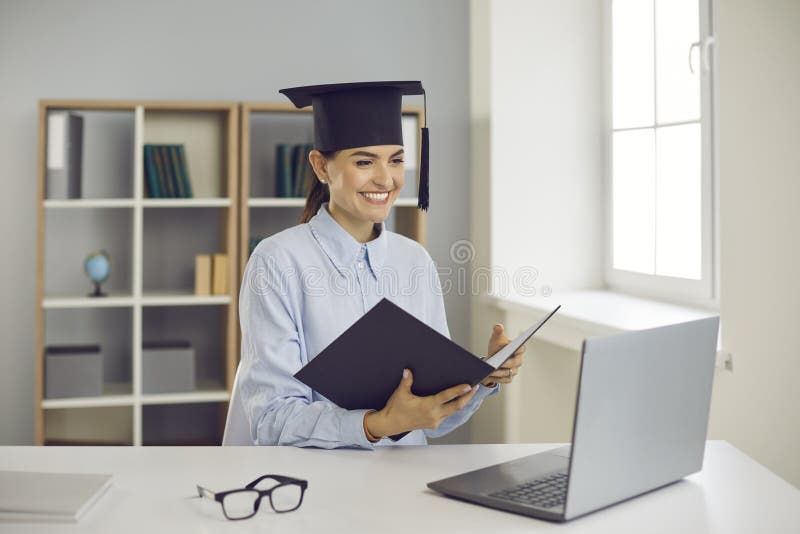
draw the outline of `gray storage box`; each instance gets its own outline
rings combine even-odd
[[[62,346],[48,346],[45,350],[45,398],[53,398],[98,396],[103,394],[103,358],[99,345],[64,345]]]
[[[142,357],[142,392],[146,394],[151,393],[166,393],[189,392],[195,390],[195,351],[189,342],[181,341],[174,342],[147,342],[143,344]]]

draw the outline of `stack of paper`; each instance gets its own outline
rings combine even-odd
[[[23,521],[52,521],[75,522],[104,494],[111,484],[111,475],[51,473],[11,471],[0,471],[0,520]]]

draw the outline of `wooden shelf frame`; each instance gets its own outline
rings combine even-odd
[[[238,293],[239,149],[239,103],[223,101],[195,102],[180,101],[102,100],[51,100],[39,101],[37,168],[38,193],[37,210],[37,230],[35,364],[35,443],[44,444],[46,437],[44,412],[49,409],[133,406],[133,445],[142,445],[142,407],[146,405],[209,402],[225,403],[229,398],[238,359]],[[122,111],[134,113],[133,197],[128,198],[52,200],[45,199],[47,124],[47,114],[53,110],[96,111]],[[115,392],[113,387],[99,397],[64,399],[44,399],[45,309],[127,307],[132,308],[132,380],[128,394]],[[132,209],[133,221],[132,266],[132,287],[127,294],[113,294],[105,299],[93,299],[85,296],[45,295],[45,223],[48,210],[77,209],[112,209]],[[225,211],[220,224],[221,251],[229,256],[229,292],[225,295],[199,296],[186,292],[154,292],[142,291],[144,222],[147,210],[164,208],[174,209],[197,208],[218,208]],[[221,327],[220,349],[224,373],[216,387],[201,386],[196,392],[159,395],[143,395],[141,381],[143,309],[152,306],[200,306],[205,305],[223,306],[227,309]],[[146,120],[145,114],[149,111],[185,112],[212,112],[220,114],[222,144],[220,148],[224,161],[220,185],[227,195],[221,198],[155,199],[145,198],[143,160]]]

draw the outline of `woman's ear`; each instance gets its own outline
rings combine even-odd
[[[324,183],[328,182],[327,160],[320,151],[314,149],[308,154],[309,161],[318,179]]]

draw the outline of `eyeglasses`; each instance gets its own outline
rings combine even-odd
[[[270,474],[262,476],[250,483],[244,488],[215,493],[198,485],[197,488],[199,497],[206,498],[219,502],[222,506],[225,517],[230,520],[238,520],[250,518],[256,514],[258,510],[263,497],[268,496],[271,507],[277,513],[291,512],[299,508],[308,485],[307,481],[279,475]],[[270,478],[278,483],[266,491],[255,488],[259,483]]]

